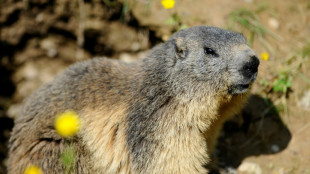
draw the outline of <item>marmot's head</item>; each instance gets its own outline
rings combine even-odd
[[[199,86],[199,88],[208,88],[207,90],[212,92],[230,94],[234,95],[246,92],[256,78],[259,64],[259,61],[254,52],[246,43],[246,39],[241,34],[226,30],[214,27],[199,26],[179,31],[170,38],[167,42],[169,50],[166,54],[168,54],[166,62],[169,67],[171,75],[176,78],[173,81],[173,85],[180,90],[193,90],[194,86]],[[183,86],[186,87],[182,89],[178,86]]]

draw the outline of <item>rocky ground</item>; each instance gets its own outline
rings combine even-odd
[[[213,25],[241,32],[246,36],[259,57],[264,53],[268,55],[268,59],[262,59],[257,82],[253,90],[253,95],[242,113],[226,124],[220,138],[216,154],[222,172],[249,174],[271,173],[276,174],[310,174],[310,67],[310,0],[287,1],[275,0],[270,1],[246,0],[211,0],[199,1],[177,0],[173,9],[164,9],[160,1],[140,0],[26,0],[21,1],[13,0],[0,0],[0,7],[0,153],[0,173],[6,173],[5,165],[7,152],[6,144],[13,126],[13,120],[18,114],[22,100],[38,87],[44,83],[51,81],[56,74],[62,71],[69,65],[78,61],[89,59],[95,56],[105,56],[116,59],[127,61],[143,58],[147,50],[158,43],[167,39],[173,32],[183,28],[198,25]]]

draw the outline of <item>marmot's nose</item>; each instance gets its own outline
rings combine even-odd
[[[241,72],[242,72],[242,76],[243,75],[247,78],[252,78],[254,74],[255,75],[257,73],[259,64],[260,63],[258,58],[254,55],[255,56],[251,56],[250,61],[246,62],[243,66]]]

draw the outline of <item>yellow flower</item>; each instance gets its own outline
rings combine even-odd
[[[43,174],[43,172],[39,167],[32,165],[30,166],[29,166],[25,169],[24,174]]]
[[[64,137],[69,137],[74,135],[79,131],[80,127],[80,121],[78,115],[73,111],[69,110],[57,116],[55,122],[55,126],[57,133]]]
[[[267,52],[263,52],[262,54],[261,52],[261,58],[266,61],[269,59],[269,54]]]
[[[164,8],[169,9],[173,8],[175,4],[175,0],[162,0],[161,2]]]

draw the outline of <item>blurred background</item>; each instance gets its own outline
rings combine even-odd
[[[253,90],[253,94],[244,110],[232,120],[226,123],[220,137],[217,149],[213,156],[218,162],[220,168],[212,173],[221,172],[247,174],[310,174],[310,32],[310,0],[294,0],[289,1],[277,0],[187,0],[121,0],[0,0],[0,152],[0,173],[6,173],[7,142],[16,117],[19,115],[22,100],[43,84],[52,81],[55,75],[71,64],[97,56],[123,60],[128,62],[143,58],[151,47],[168,39],[173,32],[196,25],[211,25],[243,33],[261,60],[259,75]]]

